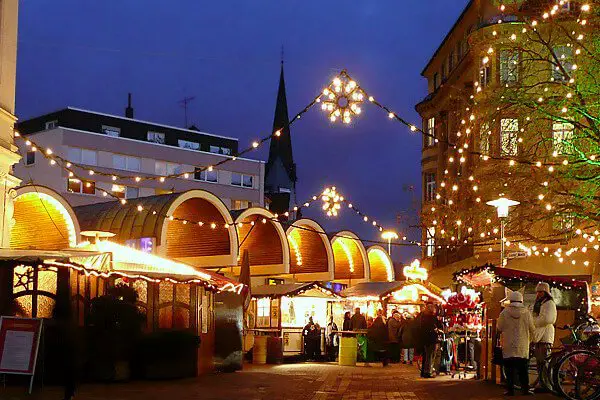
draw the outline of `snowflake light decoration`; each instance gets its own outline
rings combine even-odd
[[[336,190],[336,186],[327,188],[323,191],[321,195],[321,199],[323,202],[322,209],[326,212],[328,217],[336,217],[341,207],[340,203],[344,201],[344,197],[340,196]]]
[[[322,110],[328,113],[331,122],[336,122],[338,119],[347,124],[352,121],[352,117],[361,114],[362,110],[361,106],[365,97],[365,93],[355,81],[343,70],[338,76],[334,78],[330,85],[323,90],[321,98],[321,106]]]

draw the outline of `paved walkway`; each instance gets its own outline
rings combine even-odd
[[[451,379],[448,375],[432,379],[421,379],[415,366],[395,365],[385,368],[379,365],[352,367],[342,367],[331,364],[304,363],[275,366],[258,366],[248,365],[243,372],[209,375],[194,379],[170,381],[140,382],[106,385],[85,385],[78,389],[77,399],[92,400],[210,400],[224,399],[243,400],[368,400],[474,400],[502,399],[503,388],[479,381]],[[60,388],[46,388],[30,397],[23,394],[25,389],[10,388],[3,391],[0,387],[0,400],[60,400]],[[556,399],[549,395],[535,395],[536,400]]]

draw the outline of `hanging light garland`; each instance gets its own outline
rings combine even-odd
[[[349,124],[354,116],[360,115],[362,111],[362,104],[365,97],[365,94],[358,84],[347,74],[346,70],[342,70],[322,92],[321,103],[321,109],[327,113],[331,122],[341,121],[346,124]]]

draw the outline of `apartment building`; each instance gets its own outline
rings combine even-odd
[[[571,215],[554,213],[551,206],[537,205],[535,200],[544,198],[534,184],[511,186],[512,182],[529,182],[518,175],[517,162],[535,153],[540,160],[561,154],[559,145],[574,134],[568,123],[553,121],[546,118],[534,126],[527,113],[501,114],[502,105],[499,93],[514,93],[525,80],[559,85],[564,79],[558,68],[573,64],[567,45],[559,51],[559,64],[549,67],[532,62],[523,65],[529,44],[509,45],[495,38],[502,36],[510,43],[517,43],[527,26],[522,24],[523,16],[531,15],[540,18],[545,10],[563,14],[561,21],[568,23],[571,13],[578,12],[580,5],[567,1],[520,1],[513,4],[514,14],[502,11],[497,2],[490,0],[470,0],[421,73],[428,83],[428,94],[415,106],[422,118],[422,129],[428,134],[423,136],[421,165],[422,177],[422,210],[424,225],[422,233],[424,263],[432,269],[431,280],[440,285],[452,284],[452,273],[465,268],[500,263],[500,224],[492,207],[486,205],[487,201],[500,196],[513,196],[517,199],[526,198],[526,207],[515,207],[506,236],[507,248],[505,256],[510,268],[551,275],[570,275],[587,279],[594,275],[599,257],[584,250],[593,246],[594,235],[574,238],[574,225]],[[475,107],[472,96],[481,92],[473,125],[469,121],[470,107]],[[488,212],[482,227],[464,217]],[[527,245],[532,230],[546,241]],[[532,141],[543,135],[547,154],[542,154],[542,144]],[[485,182],[476,182],[483,169],[488,169]],[[542,54],[539,49],[530,47],[531,52]],[[436,212],[436,219],[425,217]],[[476,120],[486,113],[486,120]],[[539,73],[544,78],[535,81]],[[467,133],[465,126],[473,127]],[[536,157],[530,164],[536,166]]]
[[[105,191],[116,197],[127,199],[197,189],[207,190],[218,196],[232,210],[264,205],[264,162],[241,157],[210,170],[201,170],[197,168],[215,165],[225,159],[232,159],[238,151],[238,139],[201,132],[195,129],[187,129],[134,119],[131,98],[124,117],[70,107],[20,122],[17,127],[24,140],[18,141],[19,151],[23,158],[15,167],[15,175],[21,178],[24,183],[30,182],[46,186],[58,192],[74,206],[107,201]],[[42,147],[51,149],[53,153],[73,163],[104,174],[96,173],[92,176],[69,177],[68,172],[51,164],[42,154],[26,144],[27,139]],[[188,174],[178,178],[167,178],[161,181],[160,177],[184,173]],[[156,177],[137,181],[135,177]],[[113,177],[133,177],[127,179]]]

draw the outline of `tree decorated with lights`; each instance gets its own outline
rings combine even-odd
[[[476,69],[472,88],[460,91],[457,96],[464,114],[458,125],[449,129],[447,167],[439,182],[435,205],[423,211],[424,226],[435,226],[437,243],[489,245],[499,240],[499,226],[494,209],[485,204],[490,200],[506,197],[519,201],[520,205],[512,210],[507,226],[509,234],[520,243],[515,245],[531,253],[531,244],[543,251],[554,251],[544,246],[563,242],[571,236],[581,234],[594,246],[600,219],[600,81],[600,35],[599,0],[582,3],[562,1],[552,2],[546,10],[534,8],[532,0],[500,3],[498,18],[470,35],[469,42]],[[575,251],[588,251],[581,244]]]

